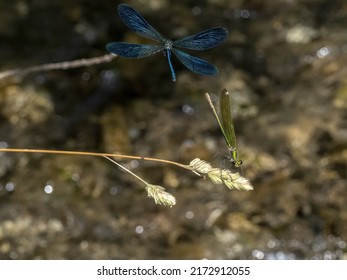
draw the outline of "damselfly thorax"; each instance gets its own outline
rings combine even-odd
[[[230,154],[228,158],[229,158],[230,162],[236,167],[241,167],[242,163],[242,161],[243,160],[239,159],[238,150],[235,148],[231,148],[233,149],[229,149]]]

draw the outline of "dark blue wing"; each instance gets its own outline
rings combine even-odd
[[[149,56],[154,54],[164,49],[164,46],[157,45],[141,44],[135,44],[120,42],[111,42],[106,45],[106,49],[110,52],[119,56],[130,58],[140,58]]]
[[[173,46],[185,48],[195,50],[204,50],[209,49],[215,47],[225,41],[228,36],[228,33],[227,29],[219,27],[215,27],[201,32],[197,34],[186,37],[176,40],[173,42]]]
[[[183,64],[190,70],[198,74],[205,75],[214,75],[218,74],[218,70],[217,67],[210,63],[206,61],[196,57],[190,55],[177,49],[173,48],[172,51],[181,62]]]
[[[126,26],[131,30],[139,35],[144,37],[150,39],[161,42],[164,38],[163,36],[150,25],[148,23],[136,10],[125,4],[119,4],[118,7],[118,11],[119,15]]]

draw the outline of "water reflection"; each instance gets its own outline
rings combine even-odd
[[[320,58],[324,58],[328,56],[332,53],[332,49],[329,47],[324,47],[320,48],[317,52],[317,57]]]
[[[48,194],[49,194],[53,193],[53,189],[54,190],[52,185],[49,185],[49,184],[44,187],[44,192]]]

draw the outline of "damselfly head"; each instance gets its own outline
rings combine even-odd
[[[164,48],[167,49],[171,50],[172,48],[173,42],[171,40],[165,39],[163,40],[164,46]]]
[[[237,167],[241,167],[242,164],[242,160],[236,160],[232,159],[231,161],[234,166]]]

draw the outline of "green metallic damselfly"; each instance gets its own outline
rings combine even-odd
[[[238,158],[238,152],[236,146],[236,142],[235,131],[232,119],[231,112],[230,96],[227,90],[223,89],[220,94],[219,101],[219,107],[220,119],[208,93],[205,94],[207,100],[212,110],[219,125],[227,145],[228,149],[230,153],[230,160],[232,164],[236,167],[241,167],[242,163],[242,160]]]

